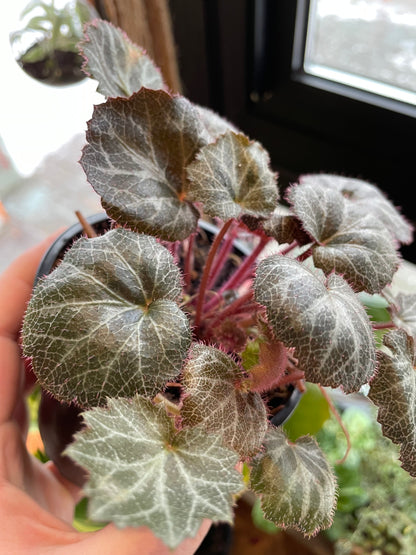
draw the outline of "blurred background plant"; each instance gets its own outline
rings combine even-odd
[[[35,79],[51,85],[67,85],[85,79],[85,74],[81,71],[82,59],[78,52],[77,44],[81,40],[84,23],[99,15],[87,0],[70,0],[61,5],[54,0],[32,0],[21,13],[22,27],[10,34],[10,40],[16,60],[23,70]]]
[[[390,554],[411,555],[415,554],[416,538],[416,480],[412,478],[402,469],[398,460],[398,448],[381,434],[381,428],[375,421],[372,408],[360,409],[352,406],[343,410],[342,419],[350,435],[352,448],[345,462],[335,467],[339,485],[339,497],[333,525],[326,533],[334,543],[336,555],[365,554]],[[342,456],[339,442],[342,433],[335,419],[331,418],[324,425],[317,435],[318,442],[333,463]]]

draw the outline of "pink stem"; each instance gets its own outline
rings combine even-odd
[[[297,260],[300,262],[302,262],[311,256],[312,256],[313,252],[312,247],[305,252],[301,254],[297,257]]]
[[[208,290],[212,288],[222,268],[223,268],[224,262],[233,248],[233,243],[236,237],[238,226],[234,227],[228,234],[219,252],[212,270],[210,278],[207,286]]]
[[[298,242],[299,241],[295,240],[286,247],[286,248],[279,252],[279,254],[284,255],[288,254],[291,251],[297,246],[298,246]]]
[[[193,249],[195,238],[195,234],[192,234],[188,239],[187,246],[187,250],[184,263],[184,267],[185,289],[189,290],[191,282],[191,277],[193,268],[194,258],[194,254]]]
[[[304,378],[304,372],[301,370],[296,370],[294,371],[281,377],[278,382],[277,381],[279,387],[288,384],[292,383]]]
[[[372,324],[372,328],[375,330],[387,329],[396,327],[394,323],[390,321],[391,322],[383,323],[373,322]]]
[[[344,455],[340,460],[336,461],[336,464],[340,464],[344,463],[347,458],[351,448],[351,442],[349,433],[340,415],[330,397],[325,389],[319,384],[318,385],[322,394],[326,400],[332,413],[335,417],[342,430],[344,434],[346,439],[347,445],[346,451]]]
[[[224,291],[237,288],[243,281],[249,277],[252,271],[252,266],[263,249],[270,239],[270,237],[263,237],[255,248],[230,277],[221,287],[218,292],[218,295],[211,299],[207,304],[205,308],[208,311],[212,310],[221,300],[221,295]]]
[[[241,306],[252,299],[253,295],[253,291],[251,290],[246,293],[229,304],[225,309],[221,311],[215,319],[210,325],[211,327],[215,327],[219,322],[228,316],[236,313]],[[213,310],[211,314],[214,312]],[[207,316],[208,318],[208,313]]]
[[[194,325],[198,329],[201,319],[203,305],[208,282],[211,274],[211,270],[214,259],[222,240],[229,229],[234,220],[230,218],[223,226],[220,230],[210,248],[204,270],[201,280],[198,293]]]

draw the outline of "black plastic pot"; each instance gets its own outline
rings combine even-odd
[[[75,240],[81,237],[83,233],[83,229],[81,223],[75,223],[60,235],[51,245],[44,255],[38,267],[35,279],[35,285],[41,277],[49,274],[59,262]],[[98,213],[86,218],[88,223],[93,227],[97,234],[102,234],[110,228],[111,221],[105,213]]]

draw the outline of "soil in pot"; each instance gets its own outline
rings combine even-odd
[[[35,61],[29,61],[31,57],[30,54],[33,49],[39,49],[39,45],[34,45],[17,60],[20,67],[31,77],[46,84],[57,86],[63,86],[76,83],[86,78],[85,74],[82,72],[81,67],[83,61],[81,57],[78,53],[72,51],[54,50],[48,53],[43,59]]]

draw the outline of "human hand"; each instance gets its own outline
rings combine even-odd
[[[22,412],[26,380],[19,339],[23,316],[31,294],[36,270],[43,254],[54,238],[52,237],[21,255],[0,277],[0,490],[0,553],[11,555],[42,555],[50,551],[54,555],[76,554],[85,555],[137,555],[189,555],[195,552],[208,530],[211,522],[205,520],[195,538],[186,539],[173,551],[168,548],[146,527],[119,530],[111,524],[96,532],[80,533],[71,526],[75,506],[81,497],[81,491],[62,476],[51,461],[44,464],[28,453],[25,442],[26,429]]]

